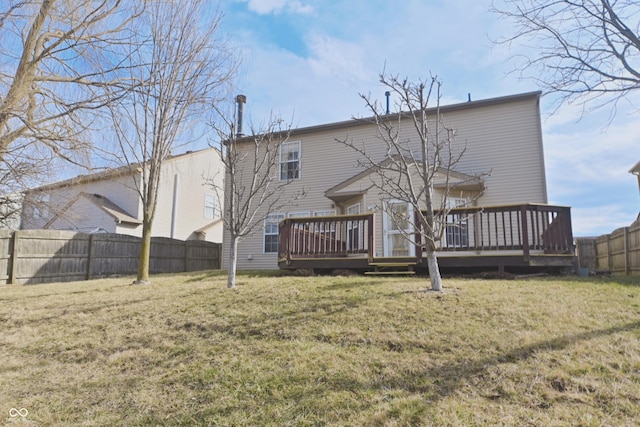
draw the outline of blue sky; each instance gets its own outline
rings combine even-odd
[[[385,92],[376,79],[385,66],[388,72],[415,80],[435,74],[443,81],[444,103],[465,102],[469,92],[474,100],[539,90],[534,83],[509,73],[513,66],[510,59],[518,47],[493,46],[491,40],[512,34],[511,24],[488,11],[492,0],[220,0],[224,15],[222,31],[228,33],[243,61],[235,89],[249,98],[245,110],[249,120],[258,126],[274,113],[298,127],[347,120],[355,116],[369,115],[358,93],[377,95],[383,101]],[[610,108],[581,115],[581,107],[568,105],[554,112],[552,96],[545,97],[542,102],[543,132],[549,203],[572,206],[574,236],[605,234],[632,223],[640,209],[640,199],[636,178],[628,172],[640,159],[640,93],[631,102],[621,105],[612,120]]]

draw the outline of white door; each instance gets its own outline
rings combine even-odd
[[[360,244],[359,221],[347,221],[347,251],[352,252],[357,252],[360,248]],[[360,203],[359,203],[347,207],[347,215],[353,215],[360,214]]]
[[[386,207],[383,212],[384,234],[384,256],[398,256],[405,257],[414,256],[415,252],[415,245],[413,235],[413,210],[411,205],[406,202],[395,200],[385,202]],[[406,236],[410,236],[409,240]]]

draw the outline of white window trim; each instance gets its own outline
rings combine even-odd
[[[360,214],[361,212],[361,203],[357,203],[352,205],[351,205],[346,208],[346,214],[349,215],[353,215]],[[349,212],[352,210],[354,210],[354,212]]]
[[[324,210],[314,211],[313,214],[314,217],[331,216],[335,216],[336,214],[336,210],[334,209],[330,209],[328,210]]]
[[[32,206],[32,213],[31,215],[33,220],[47,219],[49,216],[49,206],[51,195],[47,193],[43,194],[39,194],[34,197],[34,203]]]
[[[270,252],[266,252],[266,236],[279,236],[279,230],[275,233],[267,233],[267,222],[269,221],[270,224],[272,224],[271,218],[277,218],[276,224],[279,224],[285,217],[285,213],[275,213],[271,214],[267,214],[263,222],[263,244],[262,248],[263,250],[263,254],[271,254],[278,253],[278,251]]]
[[[306,217],[310,217],[311,215],[312,214],[308,211],[304,212],[291,212],[287,214],[287,217],[290,218]]]
[[[279,159],[278,176],[280,181],[293,181],[301,179],[301,161],[302,155],[301,150],[302,146],[301,141],[289,141],[280,145],[279,150]],[[298,165],[298,177],[289,179],[290,178],[282,179],[282,167],[283,163],[290,163],[290,161],[283,162],[282,155],[282,150],[283,146],[289,146],[295,144],[297,145],[298,157],[297,161]]]
[[[450,223],[445,223],[445,236],[444,236],[447,247],[452,248],[459,248],[468,246],[468,223],[466,219],[462,219],[458,222]],[[447,200],[447,207],[451,209],[460,207],[464,207],[468,204],[468,199],[453,197],[449,197]]]
[[[204,219],[210,219],[212,220],[216,218],[217,206],[217,198],[215,194],[209,193],[205,193],[204,208]],[[213,211],[212,212],[211,216],[207,215],[209,211]],[[212,197],[212,203],[208,203],[210,197],[211,199]]]

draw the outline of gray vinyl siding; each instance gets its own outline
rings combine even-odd
[[[454,128],[457,133],[454,149],[466,151],[460,163],[455,167],[455,171],[471,175],[492,173],[484,178],[486,189],[476,204],[482,206],[524,203],[546,203],[547,199],[538,100],[537,95],[520,98],[510,99],[505,102],[454,109],[445,113],[444,118],[447,126]],[[339,143],[336,139],[348,140],[357,145],[365,145],[367,153],[377,161],[382,161],[385,157],[386,148],[378,139],[375,125],[354,121],[352,126],[342,126],[336,129],[324,127],[314,132],[293,132],[291,140],[301,140],[301,179],[287,186],[287,194],[304,189],[306,196],[294,205],[285,207],[278,212],[282,213],[336,209],[337,214],[344,214],[347,206],[359,199],[362,203],[362,213],[367,212],[367,206],[379,204],[380,196],[374,191],[342,203],[335,203],[324,195],[327,190],[352,177],[364,169],[358,165],[358,154],[351,148]],[[262,269],[277,268],[277,254],[263,254],[263,229],[259,226],[255,233],[240,242],[238,252],[238,269]],[[376,214],[376,251],[382,254],[382,211]],[[409,136],[412,131],[408,119],[405,123],[404,136]],[[226,246],[223,256],[224,266],[228,257]],[[225,243],[229,239],[225,233]]]

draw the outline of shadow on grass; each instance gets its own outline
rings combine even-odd
[[[594,276],[596,277],[582,278],[576,278],[583,282],[591,282],[595,284],[618,284],[623,286],[640,287],[640,276]]]
[[[404,376],[395,376],[388,378],[383,378],[371,384],[373,389],[386,388],[394,388],[416,393],[426,394],[430,400],[438,400],[451,395],[462,388],[466,381],[482,376],[488,372],[488,368],[506,363],[515,363],[528,360],[540,352],[562,350],[576,343],[611,335],[640,329],[640,321],[623,325],[577,334],[567,335],[521,347],[500,355],[493,357],[476,360],[464,360],[453,364],[428,367],[419,373],[413,372]]]

